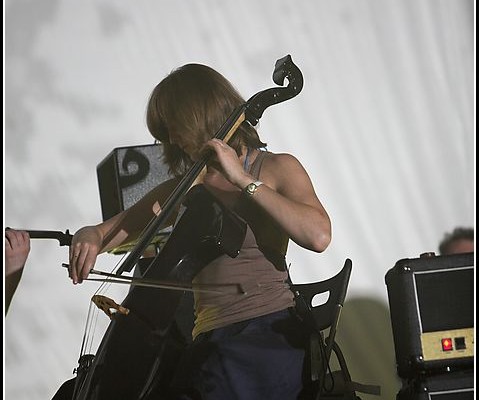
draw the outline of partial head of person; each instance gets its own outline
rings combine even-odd
[[[161,81],[154,89],[151,94],[147,105],[146,118],[147,126],[153,137],[163,144],[164,157],[172,173],[177,176],[182,175],[193,163],[201,158],[201,151],[205,143],[214,136],[235,109],[245,103],[244,99],[229,81],[222,75],[210,67],[200,64],[185,64],[174,70]],[[260,139],[254,127],[247,122],[243,122],[239,127],[233,137],[228,144],[240,155],[244,146],[252,148],[261,148],[267,146]]]
[[[474,229],[467,227],[456,227],[453,231],[445,234],[439,245],[439,251],[440,255],[456,254],[474,252]]]

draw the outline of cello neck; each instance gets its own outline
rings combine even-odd
[[[179,206],[183,200],[185,195],[195,182],[205,167],[212,153],[208,153],[200,160],[194,163],[183,177],[180,182],[167,199],[163,205],[160,213],[157,217],[150,221],[137,245],[132,250],[118,269],[115,275],[120,275],[125,271],[130,272],[141,256],[158,230],[162,227]],[[227,120],[213,137],[226,141],[230,140],[236,130],[245,119],[245,114],[246,104],[236,108]]]
[[[280,86],[261,91],[254,95],[245,103],[235,109],[213,137],[228,142],[242,122],[247,121],[255,126],[267,107],[290,99],[301,92],[303,85],[303,77],[301,71],[292,61],[291,56],[288,55],[276,61],[273,77],[273,81],[278,85],[282,85],[287,78],[289,84],[285,87]],[[210,152],[192,166],[163,205],[160,214],[149,223],[138,242],[115,273],[120,276],[124,271],[131,271],[156,233],[166,222],[181,203],[185,195],[205,167],[211,154]]]

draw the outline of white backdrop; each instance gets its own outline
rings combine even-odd
[[[143,120],[149,91],[173,68],[191,62],[207,63],[228,77],[246,98],[273,85],[271,78],[275,61],[289,53],[304,75],[304,89],[296,98],[267,109],[260,122],[260,133],[271,151],[294,153],[309,171],[317,193],[332,218],[333,241],[325,253],[317,254],[291,246],[288,255],[294,282],[325,279],[338,272],[347,257],[353,260],[353,272],[338,335],[354,380],[382,385],[384,399],[393,399],[398,389],[384,275],[400,258],[417,258],[422,252],[435,251],[443,234],[458,225],[473,226],[475,213],[474,0],[297,0],[202,0],[81,0],[8,0],[4,2],[5,20],[4,225],[16,228],[76,231],[79,227],[102,220],[95,166],[116,147],[153,143]],[[28,264],[4,325],[5,399],[18,400],[50,399],[62,382],[70,378],[78,358],[88,305],[96,286],[90,282],[73,287],[60,265],[67,260],[68,250],[54,241],[33,241]],[[117,256],[103,255],[99,264],[106,269],[118,261]],[[117,301],[125,291],[119,288]]]

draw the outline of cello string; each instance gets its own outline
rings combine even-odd
[[[92,307],[91,302],[90,302],[87,314],[87,317],[84,330],[80,352],[80,358],[87,353],[85,349],[88,347],[91,351],[91,338],[90,334],[91,330],[92,323],[91,325],[92,315]]]

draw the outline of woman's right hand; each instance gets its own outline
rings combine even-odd
[[[72,280],[74,284],[80,283],[87,278],[96,261],[97,255],[99,254],[102,247],[102,237],[99,229],[94,226],[86,226],[77,231],[74,235],[70,247],[69,255],[70,261],[69,276]]]

